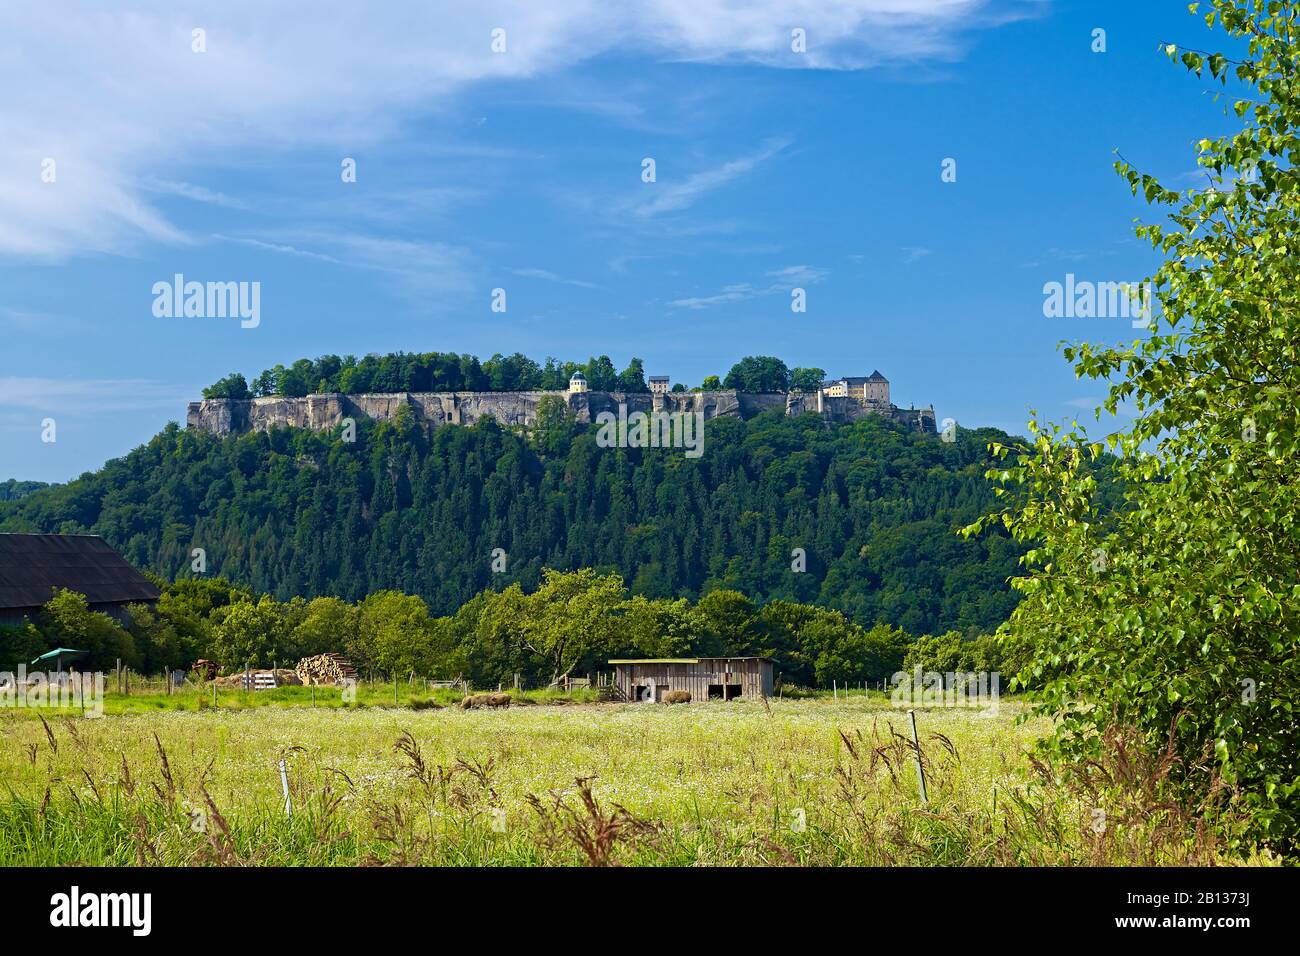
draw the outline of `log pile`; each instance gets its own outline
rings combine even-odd
[[[328,653],[301,659],[297,665],[296,672],[304,685],[338,684],[347,679],[357,679],[357,673],[352,663],[338,653]]]

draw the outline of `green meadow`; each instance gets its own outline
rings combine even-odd
[[[420,692],[380,685],[360,687],[357,702],[343,706],[337,689],[319,689],[315,708],[305,687],[257,693],[221,689],[215,711],[209,693],[110,695],[100,719],[28,709],[0,712],[0,865],[904,865],[1149,864],[1218,862],[1214,837],[1190,838],[1187,820],[1139,794],[1099,796],[1027,758],[1027,748],[1048,729],[1042,720],[1022,721],[1018,704],[1003,702],[996,714],[954,709],[917,710],[919,749],[913,745],[908,717],[880,694],[664,705],[600,704],[540,695],[504,710],[461,710],[452,691]],[[925,774],[926,800],[919,791],[918,756]]]

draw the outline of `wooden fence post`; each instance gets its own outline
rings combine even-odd
[[[282,791],[284,799],[284,807],[287,819],[292,819],[292,804],[288,785],[285,760],[282,757],[279,761],[279,769],[282,786]]]

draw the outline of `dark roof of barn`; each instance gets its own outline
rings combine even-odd
[[[159,599],[160,591],[97,535],[79,535],[0,533],[0,609],[40,607],[50,600],[55,588],[64,588],[83,594],[91,605],[153,601]]]

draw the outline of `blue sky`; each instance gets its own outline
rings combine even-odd
[[[1156,261],[1131,233],[1142,208],[1111,169],[1114,151],[1180,189],[1195,184],[1192,140],[1230,128],[1221,106],[1158,49],[1162,41],[1222,47],[1181,1],[809,0],[741,6],[711,1],[649,3],[621,12],[593,2],[338,6],[288,2],[272,12],[239,0],[219,5],[136,2],[131,14],[60,2],[0,12],[0,82],[25,94],[0,103],[0,479],[66,480],[148,440],[219,376],[317,355],[397,351],[523,352],[536,358],[643,357],[647,370],[693,385],[750,353],[839,374],[885,373],[897,404],[934,405],[939,417],[1022,432],[1031,407],[1052,419],[1087,416],[1102,390],[1076,380],[1056,348],[1060,339],[1131,339],[1127,319],[1045,319],[1042,285],[1071,273],[1093,281],[1139,280]],[[261,323],[153,316],[151,286],[180,272],[188,279],[261,282]],[[791,287],[807,289],[807,312],[790,312]],[[789,51],[793,27],[807,30],[807,54]],[[508,312],[490,311],[491,289],[506,289]],[[357,182],[341,181],[342,158],[357,160]],[[657,182],[641,182],[642,158],[655,158]],[[506,29],[506,53],[491,52],[491,30]],[[56,419],[57,442],[41,442],[42,419]],[[40,181],[43,159],[56,159],[56,182]],[[940,180],[945,158],[957,160],[956,182]],[[1094,28],[1106,30],[1106,53],[1092,53]],[[193,28],[205,29],[206,53],[192,51]]]

